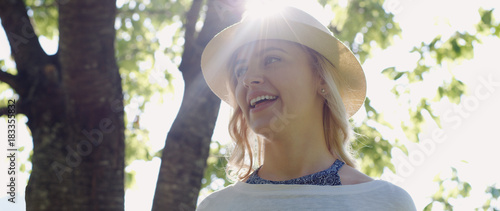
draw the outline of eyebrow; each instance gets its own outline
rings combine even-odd
[[[259,56],[267,52],[276,50],[279,51],[284,52],[282,53],[287,53],[286,51],[281,48],[273,47],[269,47],[267,48],[266,48],[260,51],[257,55],[259,55]]]
[[[280,48],[274,47],[269,47],[267,48],[266,48],[257,53],[257,56],[260,56],[265,53],[271,51],[280,51],[284,53],[288,53],[286,51]],[[239,59],[235,61],[232,65],[233,67],[239,64],[244,63],[248,60],[246,59]]]

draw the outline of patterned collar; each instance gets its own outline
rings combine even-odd
[[[337,159],[328,169],[315,173],[301,177],[293,179],[282,181],[275,181],[267,180],[263,179],[258,176],[258,172],[261,167],[260,167],[251,174],[246,183],[251,184],[291,184],[310,185],[333,186],[338,185],[342,185],[338,173],[339,170],[345,163]]]

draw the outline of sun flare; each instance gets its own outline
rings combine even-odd
[[[271,0],[269,1],[257,0],[249,1],[246,2],[245,8],[246,12],[246,16],[252,17],[256,17],[261,18],[273,15],[279,13],[284,7],[289,5],[284,1],[282,0]]]

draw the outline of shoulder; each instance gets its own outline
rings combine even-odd
[[[381,180],[372,180],[372,181],[356,184],[339,186],[339,196],[335,198],[341,198],[349,208],[351,210],[372,210],[376,211],[381,210],[401,210],[416,211],[416,208],[412,198],[404,189],[389,182]]]
[[[413,200],[409,194],[402,188],[389,182],[382,180],[376,180],[348,165],[344,165],[339,171],[339,175],[342,185],[346,186],[346,189],[352,190],[358,194],[350,195],[359,197],[363,203],[359,203],[358,205],[362,205],[366,203],[371,206],[375,203],[382,206],[383,210],[390,207],[390,210],[416,210]]]
[[[371,183],[377,183],[377,188],[373,189],[371,196],[373,200],[379,202],[379,204],[385,204],[384,206],[391,209],[389,210],[416,210],[416,208],[413,200],[409,193],[402,188],[389,182],[381,180],[376,180]]]
[[[242,198],[241,195],[238,190],[239,189],[238,184],[239,182],[236,183],[228,186],[222,189],[212,193],[200,202],[197,208],[197,210],[201,211],[208,210],[226,210],[228,209],[226,208],[238,203],[239,198]],[[232,200],[227,200],[230,199]]]
[[[374,179],[361,172],[354,168],[345,164],[339,169],[338,175],[339,175],[342,185],[351,185],[369,182],[374,180]]]
[[[195,210],[210,210],[210,207],[220,204],[221,199],[223,199],[225,195],[229,195],[232,190],[233,185],[226,187],[225,188],[212,193],[205,198],[199,203],[197,209]]]

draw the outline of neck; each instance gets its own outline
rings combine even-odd
[[[268,139],[264,140],[264,162],[262,167],[259,171],[259,176],[264,179],[277,181],[281,181],[300,177],[324,170],[330,167],[337,157],[331,154],[326,145],[325,138],[322,125],[312,125],[308,127],[300,126],[301,131],[296,130],[288,131],[284,131],[279,135],[275,135],[272,141]]]

